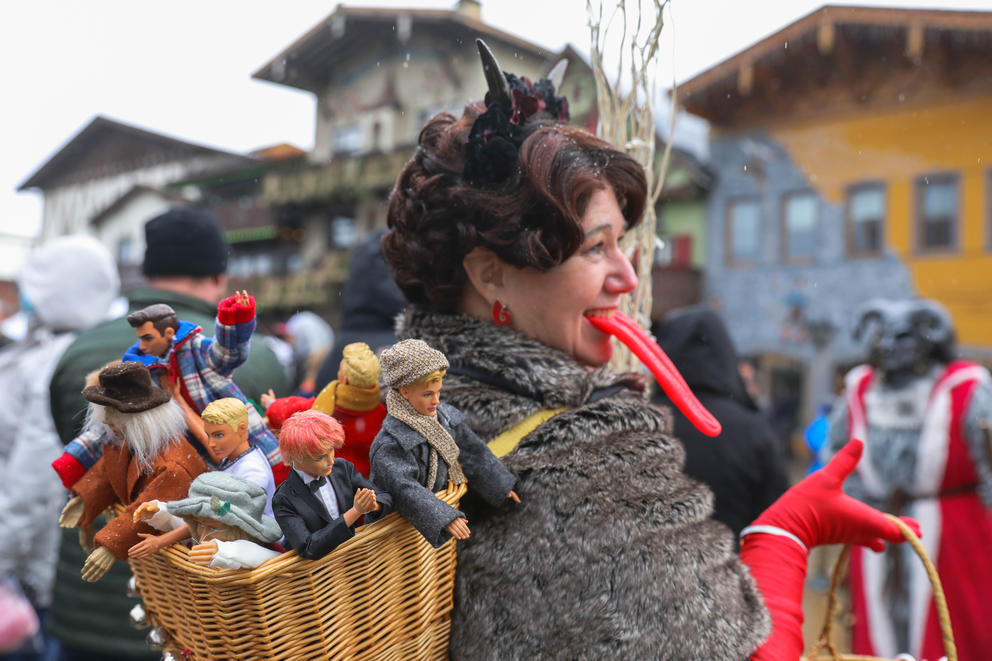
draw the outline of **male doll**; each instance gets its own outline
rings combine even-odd
[[[468,426],[462,413],[454,407],[440,402],[440,393],[449,363],[444,355],[421,340],[407,339],[383,350],[381,360],[383,377],[390,390],[387,396],[388,414],[370,450],[371,478],[391,494],[395,508],[436,548],[452,537],[462,540],[469,538],[470,531],[465,514],[437,497],[434,493],[445,488],[450,481],[457,485],[467,481],[470,490],[491,506],[497,507],[509,499],[519,504],[519,498],[513,489],[517,479]]]
[[[128,322],[135,330],[138,341],[125,352],[123,361],[138,361],[147,366],[160,387],[169,389],[170,383],[178,383],[180,396],[199,414],[211,401],[231,396],[245,402],[245,397],[231,377],[235,369],[247,360],[250,340],[255,327],[255,303],[253,298],[243,291],[219,302],[213,338],[204,337],[199,326],[179,320],[170,306],[163,304],[152,305],[128,315]],[[51,464],[68,489],[97,461],[111,437],[110,431],[97,426],[89,428],[65,446],[64,454]],[[247,425],[249,442],[262,450],[279,479],[283,476],[277,441],[256,412],[251,409]]]
[[[335,457],[335,451],[343,446],[345,438],[341,425],[330,416],[313,409],[294,414],[281,427],[279,442],[283,458],[292,467],[287,478],[278,488],[273,499],[273,512],[285,536],[285,546],[307,559],[316,560],[331,552],[339,545],[354,536],[354,528],[360,517],[371,512],[386,514],[393,503],[390,495],[378,489],[346,460]]]

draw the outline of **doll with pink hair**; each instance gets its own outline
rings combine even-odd
[[[305,558],[315,560],[327,555],[339,545],[354,536],[355,525],[363,515],[372,512],[383,515],[392,509],[392,498],[360,474],[348,460],[335,457],[335,451],[342,448],[345,441],[343,428],[333,417],[315,410],[307,410],[293,414],[282,426],[279,436],[280,450],[284,460],[291,469],[287,478],[277,489],[272,501],[274,515],[285,536],[285,546]]]

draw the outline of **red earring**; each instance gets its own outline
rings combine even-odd
[[[509,306],[504,306],[499,300],[495,300],[492,311],[493,323],[499,326],[506,326],[510,324],[512,320],[512,316],[509,309]]]

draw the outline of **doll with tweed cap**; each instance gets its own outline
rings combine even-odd
[[[435,492],[444,489],[449,480],[457,485],[466,482],[469,490],[493,507],[501,506],[508,498],[519,504],[519,499],[513,489],[517,479],[465,423],[463,414],[454,407],[440,402],[439,395],[449,363],[444,355],[420,340],[408,339],[385,349],[380,356],[383,380],[390,389],[386,399],[387,415],[370,449],[371,480],[393,496],[393,506],[436,548],[451,538],[468,539],[470,532],[465,514],[436,497]]]

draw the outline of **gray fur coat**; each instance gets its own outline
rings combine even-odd
[[[626,379],[604,368],[590,372],[567,355],[510,330],[465,317],[409,309],[399,321],[398,336],[419,338],[445,353],[451,365],[441,396],[459,409],[482,439],[487,441],[541,408],[569,407],[531,433],[503,461],[517,476],[521,506],[507,504],[497,510],[463,501],[473,535],[460,544],[450,651],[452,659],[597,659],[740,660],[760,645],[770,631],[770,620],[748,571],[738,561],[730,531],[710,518],[714,501],[710,491],[683,475],[684,449],[667,433],[668,423],[662,411],[647,404],[639,393],[621,387]]]

